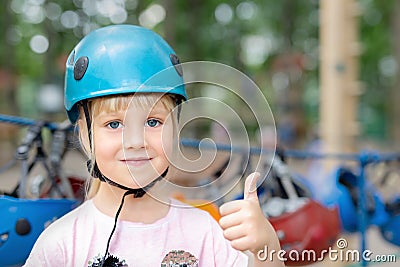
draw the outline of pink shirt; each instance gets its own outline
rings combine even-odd
[[[147,266],[152,267],[160,266],[167,254],[172,255],[178,252],[187,255],[193,255],[198,261],[198,266],[205,267],[229,267],[233,266],[242,267],[247,266],[248,259],[245,254],[232,248],[229,242],[223,236],[222,230],[217,223],[208,213],[196,208],[184,208],[171,205],[167,216],[151,224],[138,223],[126,221],[119,221],[111,242],[109,252],[121,260],[125,260],[126,264],[130,267],[138,266],[143,267]],[[25,265],[30,267],[45,266],[69,267],[76,266],[88,266],[89,260],[105,253],[106,245],[114,223],[114,218],[101,213],[95,206],[92,201],[88,200],[71,212],[50,225],[40,236],[35,244]],[[175,200],[171,200],[173,204],[185,205]]]

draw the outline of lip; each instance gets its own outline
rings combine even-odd
[[[131,158],[122,160],[120,161],[130,166],[135,167],[139,167],[144,165],[148,163],[152,160],[152,158],[142,157],[138,158]]]

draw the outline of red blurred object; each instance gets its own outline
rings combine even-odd
[[[330,247],[334,244],[340,232],[341,228],[339,214],[337,208],[331,209],[325,207],[313,200],[310,200],[294,212],[286,213],[276,217],[270,217],[269,220],[275,229],[280,240],[281,248],[286,251],[285,256],[286,259],[285,264],[289,266],[299,266],[313,263],[320,260],[321,255],[327,255],[321,251],[325,250],[328,251]]]
[[[76,199],[81,202],[84,200],[85,196],[84,184],[85,182],[82,178],[78,177],[70,176],[68,178],[69,183],[71,184],[72,190],[74,194],[75,199]],[[40,195],[40,198],[46,198],[50,197],[50,192],[49,192],[51,188],[50,186],[46,186],[48,187],[42,189],[42,191]],[[61,183],[60,177],[59,179],[57,176],[56,181],[57,184]]]

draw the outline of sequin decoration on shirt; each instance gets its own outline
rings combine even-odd
[[[193,255],[190,253],[183,250],[173,250],[166,254],[161,264],[161,267],[197,267],[199,266],[199,262],[197,258]]]
[[[103,263],[103,256],[102,256],[99,254],[96,256],[88,262],[88,267],[128,267],[128,266],[125,261],[126,260],[121,260],[117,257],[110,254],[107,255]]]

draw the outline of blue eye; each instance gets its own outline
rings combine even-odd
[[[150,127],[156,127],[161,123],[157,120],[155,119],[149,119],[148,121],[147,119],[146,125]]]
[[[112,129],[116,129],[120,127],[121,125],[121,123],[117,121],[113,121],[109,123],[108,122],[108,127],[110,127]]]

